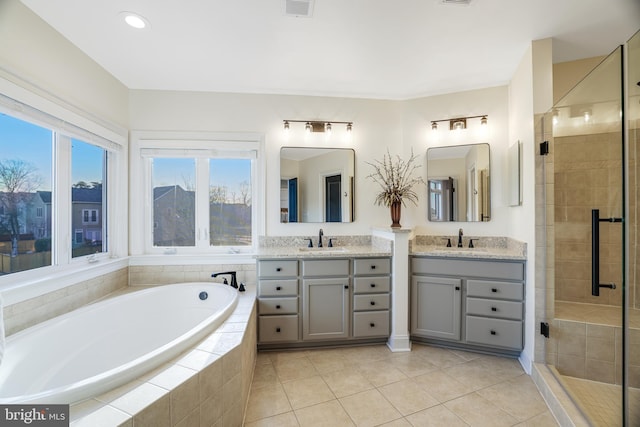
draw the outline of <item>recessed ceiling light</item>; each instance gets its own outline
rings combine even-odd
[[[150,27],[150,24],[148,20],[142,16],[136,13],[132,12],[122,12],[119,14],[125,22],[131,27],[137,29],[145,29]]]

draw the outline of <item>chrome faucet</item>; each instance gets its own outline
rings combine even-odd
[[[319,231],[318,245],[316,246],[320,247],[318,248],[323,247],[322,236],[323,238],[323,231],[321,228]]]
[[[463,246],[462,242],[463,230],[464,229],[460,228],[459,231],[457,247],[460,248],[464,247]]]

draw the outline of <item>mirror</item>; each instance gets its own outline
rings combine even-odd
[[[334,222],[352,222],[354,218],[354,184],[355,154],[353,149],[284,147],[280,150],[280,221],[284,223],[292,222],[309,223]]]
[[[462,222],[489,221],[491,204],[490,197],[490,152],[489,143],[431,148],[427,150],[428,202],[428,220],[437,222],[450,221]]]

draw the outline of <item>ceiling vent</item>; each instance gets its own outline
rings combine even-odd
[[[472,0],[440,0],[441,5],[442,4],[449,5],[462,5],[466,6],[470,4]]]
[[[314,0],[285,0],[285,15],[295,17],[311,17],[313,12],[313,6]]]

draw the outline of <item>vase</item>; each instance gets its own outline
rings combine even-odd
[[[393,202],[390,207],[390,212],[392,221],[391,228],[401,228],[400,220],[401,214],[401,202]]]

